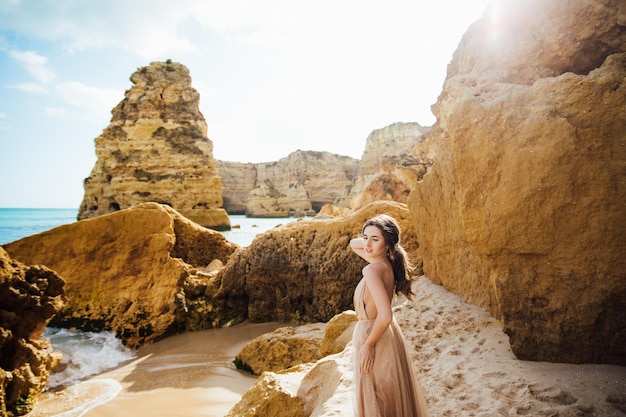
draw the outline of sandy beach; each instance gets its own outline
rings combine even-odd
[[[421,277],[418,283],[415,301],[403,303],[395,308],[395,314],[411,347],[417,371],[433,416],[465,417],[478,416],[582,416],[615,417],[626,416],[626,368],[614,365],[562,364],[522,361],[516,359],[498,322],[484,310],[465,303],[459,297]],[[236,354],[246,342],[261,334],[282,326],[276,323],[260,324],[245,323],[231,328],[190,333],[169,338],[139,350],[137,358],[113,370],[56,393],[45,393],[30,417],[54,416],[61,417],[173,416],[197,417],[224,416],[254,382],[255,378],[234,369],[231,362]],[[332,399],[334,410],[323,412],[320,416],[352,416],[350,391],[344,390],[335,393]],[[337,356],[337,360],[349,361],[349,350]],[[342,378],[351,378],[348,371]]]
[[[137,358],[117,368],[60,391],[43,393],[36,407],[28,416],[33,417],[56,416],[63,417],[142,416],[147,415],[156,417],[187,416],[217,417],[225,415],[255,381],[255,377],[235,369],[232,363],[235,356],[246,342],[264,333],[270,332],[285,324],[269,323],[257,324],[245,323],[229,328],[192,332],[174,336],[137,350]]]

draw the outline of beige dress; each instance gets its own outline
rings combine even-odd
[[[354,387],[355,415],[359,417],[425,417],[429,416],[426,403],[420,386],[416,378],[403,335],[397,322],[394,317],[388,328],[375,345],[375,359],[373,367],[368,373],[361,374],[359,364],[359,350],[372,328],[374,321],[369,319],[365,310],[364,297],[366,285],[364,278],[357,285],[354,296],[354,305],[358,320],[354,330],[352,342],[353,346]]]

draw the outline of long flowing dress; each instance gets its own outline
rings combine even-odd
[[[394,316],[388,328],[375,345],[375,359],[372,369],[367,373],[361,375],[359,364],[359,350],[370,332],[375,321],[368,318],[365,308],[364,299],[366,284],[364,278],[357,285],[354,296],[354,304],[358,321],[354,330],[352,341],[353,346],[354,388],[355,415],[359,417],[430,417],[422,390],[417,380],[402,332]]]

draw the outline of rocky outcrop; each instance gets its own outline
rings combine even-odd
[[[222,208],[222,186],[216,162],[212,154],[213,146],[207,135],[207,125],[199,109],[199,94],[192,86],[188,69],[182,64],[168,62],[153,62],[148,66],[140,68],[131,77],[134,86],[125,93],[125,98],[113,109],[111,123],[95,141],[97,161],[90,175],[84,182],[85,195],[78,214],[79,219],[91,218],[130,207],[143,202],[155,202],[171,206],[186,217],[203,226],[221,230],[230,229],[227,213]]]
[[[28,264],[41,264],[53,269],[67,280],[65,288],[69,301],[53,320],[54,325],[61,327],[73,327],[88,331],[112,330],[127,346],[136,347],[186,329],[204,329],[213,327],[213,323],[206,319],[206,292],[213,292],[216,273],[238,247],[227,241],[221,233],[204,228],[192,222],[167,206],[154,203],[143,203],[128,209],[58,227],[5,245],[6,251],[15,259]]]
[[[314,362],[325,356],[341,352],[351,340],[352,332],[357,319],[354,311],[348,310],[335,316],[327,323],[313,323],[297,327],[281,327],[272,332],[258,337],[245,345],[237,355],[235,361],[239,367],[259,376],[264,372],[276,372],[305,363]]]
[[[219,170],[223,183],[224,208],[231,214],[245,214],[250,217],[285,217],[299,211],[309,214],[313,214],[319,211],[323,205],[337,203],[346,199],[353,183],[358,169],[358,160],[345,156],[322,152],[299,150],[275,162],[251,164],[219,161]]]
[[[92,331],[113,330],[127,346],[136,347],[184,330],[197,330],[223,326],[244,321],[304,323],[324,322],[352,306],[352,294],[365,263],[348,249],[349,240],[360,233],[363,223],[375,214],[386,213],[396,217],[403,230],[403,242],[409,253],[415,254],[418,245],[407,206],[393,202],[376,202],[347,217],[324,220],[303,220],[273,229],[259,236],[245,249],[228,242],[221,233],[204,228],[190,221],[168,206],[145,202],[132,208],[63,226],[7,244],[4,249],[15,259],[26,263],[46,265],[65,277],[69,302],[54,318],[54,325]]]
[[[425,139],[430,128],[421,126],[417,123],[395,123],[389,126],[373,131],[367,138],[355,183],[350,192],[350,208],[357,210],[367,204],[379,200],[391,200],[407,204],[409,194],[419,181],[432,163],[433,153]]]
[[[350,216],[335,219],[301,220],[278,227],[256,237],[250,245],[233,255],[220,274],[220,285],[211,302],[212,308],[206,317],[217,322],[228,316],[236,322],[248,319],[255,322],[273,321],[295,323],[326,322],[339,312],[352,308],[352,296],[354,288],[361,277],[361,270],[366,264],[348,248],[349,240],[360,234],[362,226],[367,219],[381,213],[386,213],[396,218],[400,224],[403,232],[402,241],[409,254],[415,254],[418,244],[412,226],[412,220],[406,205],[393,202],[376,202],[365,207]]]
[[[27,266],[11,259],[4,250],[0,247],[0,415],[22,415],[30,412],[39,395],[46,386],[51,370],[61,361],[61,354],[53,351],[49,341],[41,338],[47,324],[63,306],[66,300],[64,292],[64,281],[54,271],[42,266]]]
[[[324,333],[324,323],[314,323],[296,327],[281,327],[270,333],[258,337],[245,345],[237,355],[235,361],[244,369],[256,375],[260,375],[266,371],[275,372],[305,363],[315,361],[321,358],[320,346]]]
[[[333,317],[326,325],[323,339],[321,343],[320,350],[322,357],[341,352],[351,340],[354,327],[356,325],[357,319],[355,311],[351,310],[347,310]]]
[[[442,93],[434,107],[438,121],[429,136],[436,144],[436,163],[411,194],[409,204],[417,233],[426,275],[501,319],[517,357],[544,361],[626,363],[626,221],[626,88],[626,9],[622,1],[577,1],[535,0],[527,2],[500,1],[466,32],[450,64]]]
[[[352,374],[351,349],[347,349],[341,353],[329,356],[313,363],[300,365],[277,373],[273,372],[266,372],[261,375],[254,384],[244,395],[241,401],[230,410],[226,417],[260,417],[264,416],[287,417],[299,417],[341,415],[350,415],[351,411]],[[340,407],[336,402],[337,400],[344,402]]]

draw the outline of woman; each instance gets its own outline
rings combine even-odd
[[[394,294],[402,293],[410,300],[413,294],[411,289],[410,266],[406,252],[400,244],[400,229],[394,218],[387,215],[379,215],[367,221],[362,229],[363,237],[352,239],[350,245],[353,251],[367,261],[368,265],[362,271],[363,277],[356,288],[354,296],[355,309],[359,320],[353,332],[355,404],[355,415],[362,417],[420,417],[429,416],[424,397],[417,381],[401,330],[393,315],[391,304]]]

